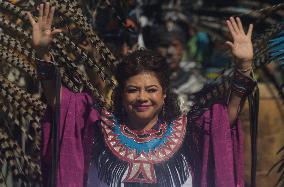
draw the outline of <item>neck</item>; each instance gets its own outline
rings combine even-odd
[[[144,130],[148,130],[152,129],[154,125],[158,122],[158,116],[155,116],[154,118],[147,120],[138,120],[134,118],[129,117],[127,120],[128,127],[132,129],[141,131]]]

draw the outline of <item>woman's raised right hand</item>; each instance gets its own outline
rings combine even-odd
[[[33,44],[36,50],[37,56],[40,58],[49,53],[48,49],[50,44],[52,40],[52,36],[56,33],[61,32],[61,30],[59,29],[54,29],[53,31],[51,27],[55,10],[55,7],[50,7],[49,3],[48,2],[44,4],[40,4],[39,9],[39,17],[37,23],[34,18],[30,12],[27,12],[28,17],[33,29],[32,34],[32,36]]]

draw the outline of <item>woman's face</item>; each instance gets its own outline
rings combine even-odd
[[[139,120],[139,122],[144,121],[149,121],[153,119],[158,117],[164,103],[164,100],[166,96],[164,93],[161,85],[154,72],[143,72],[131,77],[126,81],[123,92],[123,104],[126,111],[128,117],[132,118],[132,120]]]

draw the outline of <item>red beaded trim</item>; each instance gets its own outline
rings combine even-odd
[[[166,124],[161,124],[159,129],[157,130],[151,129],[146,131],[146,130],[139,131],[135,130],[133,130],[129,129],[126,125],[121,125],[120,128],[122,133],[126,136],[133,139],[138,143],[142,143],[147,142],[153,139],[154,138],[161,138],[164,134],[166,131]]]

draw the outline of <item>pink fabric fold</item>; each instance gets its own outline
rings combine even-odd
[[[237,121],[236,125],[232,128],[229,122],[228,112],[226,106],[219,104],[215,104],[197,120],[195,125],[200,127],[202,133],[198,132],[197,136],[194,134],[192,135],[198,137],[199,146],[202,146],[202,151],[198,152],[193,158],[195,158],[196,168],[193,168],[195,172],[194,185],[200,187],[207,187],[211,186],[222,187],[244,187],[244,169],[243,146],[243,135],[239,121]]]
[[[85,155],[89,155],[86,152],[86,147],[82,146],[92,142],[90,141],[84,142],[84,136],[87,131],[91,129],[90,126],[94,125],[99,118],[98,112],[92,107],[93,101],[89,95],[85,93],[74,93],[62,86],[61,93],[60,116],[59,139],[60,147],[57,182],[57,187],[79,187],[83,186],[85,170],[88,165]],[[43,180],[44,186],[49,186],[51,162],[51,136],[50,129],[52,122],[52,116],[50,108],[46,113],[46,115],[42,123],[42,164]]]

